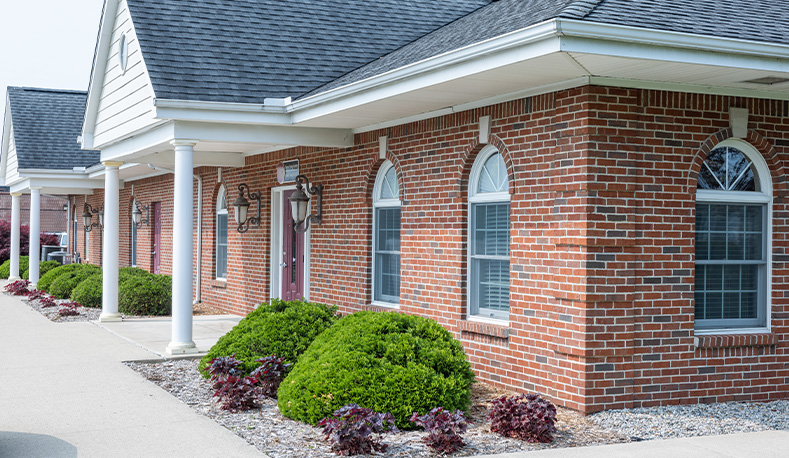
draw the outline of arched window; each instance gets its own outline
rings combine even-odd
[[[132,217],[134,216],[130,217],[131,231],[131,258],[130,260],[131,266],[137,266],[137,252],[138,232],[138,228],[134,221]],[[135,200],[133,200],[132,205],[132,211],[138,208],[138,202]]]
[[[703,164],[698,179],[696,203],[695,286],[695,329],[700,330],[712,330],[765,327],[767,323],[769,262],[769,222],[772,187],[768,167],[758,151],[744,141],[733,139],[723,142],[710,152]]]
[[[373,301],[391,304],[399,304],[400,290],[400,199],[397,172],[390,161],[385,161],[379,170],[376,180],[373,193],[373,222],[374,226],[373,237]]]
[[[509,316],[510,240],[510,210],[509,179],[506,166],[501,155],[495,147],[487,146],[478,155],[471,170],[469,190],[469,249],[468,253],[469,291],[469,307],[470,315],[482,317],[507,320]]]
[[[222,279],[227,278],[228,238],[228,216],[226,192],[224,186],[221,186],[217,198],[216,225],[216,277]]]

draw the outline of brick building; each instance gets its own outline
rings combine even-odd
[[[64,206],[67,205],[67,196],[58,196],[42,195],[40,199],[40,231],[48,233],[61,233],[67,231],[67,217],[68,213]],[[8,190],[4,191],[0,190],[0,220],[11,221],[12,211],[12,197]],[[30,215],[30,199],[29,195],[24,195],[20,197],[20,213],[22,221],[29,221]]]
[[[270,297],[307,299],[339,305],[342,311],[391,310],[433,317],[462,341],[479,378],[512,389],[542,392],[562,405],[583,411],[673,403],[786,398],[789,391],[789,313],[787,273],[786,164],[789,140],[789,39],[775,31],[789,24],[789,12],[775,10],[766,26],[767,2],[729,2],[726,6],[686,1],[556,1],[358,2],[273,3],[109,0],[105,8],[82,132],[83,148],[100,149],[105,189],[71,197],[76,206],[104,207],[104,229],[78,238],[78,250],[105,268],[104,319],[116,319],[117,266],[132,265],[173,275],[174,330],[170,353],[191,352],[191,305],[196,299],[242,315]],[[314,185],[323,191],[309,196],[308,223],[294,224],[289,196]],[[312,8],[310,28],[302,28],[303,8]],[[132,223],[134,208],[140,209],[140,226]],[[211,18],[192,28],[193,17]]]

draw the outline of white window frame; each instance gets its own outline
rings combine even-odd
[[[134,216],[130,217],[131,229],[131,242],[130,265],[133,267],[137,267],[137,254],[138,232],[138,228],[134,221],[133,217]],[[135,198],[132,202],[132,213],[137,207],[138,203]]]
[[[227,195],[224,185],[221,185],[217,196],[215,218],[215,243],[217,255],[215,261],[215,275],[217,280],[226,280],[227,279],[229,251],[229,242],[228,244],[230,223],[227,205]],[[227,220],[227,224],[228,228],[227,233],[227,238],[225,241],[225,248],[226,252],[225,257],[225,264],[224,268],[225,272],[225,276],[219,276],[219,250],[220,246],[219,231],[219,216],[221,215],[225,216]],[[225,208],[220,208],[223,198],[224,196]]]
[[[388,301],[376,300],[376,290],[377,286],[376,281],[376,270],[377,224],[377,211],[380,207],[388,209],[401,207],[401,201],[399,188],[401,179],[391,161],[386,160],[379,168],[373,190],[372,247],[372,273],[371,284],[372,288],[371,295],[371,303],[378,306],[398,308],[400,303],[400,296],[398,295],[397,301]],[[386,175],[390,170],[394,168],[398,195],[396,199],[382,199],[381,197],[383,183]],[[402,280],[402,254],[401,256],[401,282]],[[401,227],[401,238],[402,236],[402,225]]]
[[[736,328],[715,328],[695,329],[694,333],[698,335],[721,334],[746,334],[770,332],[771,326],[772,259],[773,209],[773,186],[769,167],[760,153],[751,144],[739,139],[728,139],[716,145],[711,151],[719,148],[728,147],[735,148],[740,151],[751,161],[756,173],[756,181],[759,187],[759,191],[727,191],[698,189],[696,195],[696,203],[723,204],[765,204],[766,222],[764,226],[764,233],[766,249],[765,258],[766,267],[765,278],[765,291],[758,294],[764,298],[760,307],[764,307],[765,326]]]
[[[497,192],[479,193],[479,185],[481,174],[488,159],[494,155],[501,154],[499,150],[491,145],[487,145],[478,153],[471,170],[469,178],[468,217],[467,226],[467,320],[501,324],[509,322],[509,308],[507,314],[507,318],[499,317],[489,317],[481,316],[475,309],[474,299],[478,286],[472,281],[473,273],[473,254],[474,204],[483,203],[511,203],[511,197],[508,190]],[[510,208],[510,225],[511,223],[511,206]]]

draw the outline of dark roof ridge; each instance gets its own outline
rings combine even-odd
[[[590,14],[595,8],[601,4],[604,0],[575,0],[566,6],[557,17],[581,20]]]
[[[8,86],[7,89],[10,90],[16,90],[33,91],[40,92],[57,93],[61,93],[78,94],[87,95],[87,91],[81,90],[64,89],[48,88],[33,87],[21,86]]]

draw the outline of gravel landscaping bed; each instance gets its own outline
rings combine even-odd
[[[60,316],[58,313],[60,306],[50,307],[41,307],[41,301],[37,300],[30,301],[25,297],[19,297],[33,309],[37,311],[49,319],[54,322],[70,322],[93,321],[98,320],[101,313],[101,309],[89,308],[80,306],[76,308],[79,315],[67,316]],[[72,302],[68,300],[63,300],[56,299],[57,304]]]
[[[768,403],[731,403],[704,405],[688,405],[607,411],[586,417],[568,409],[558,408],[555,439],[552,444],[531,444],[503,437],[490,432],[485,421],[489,401],[501,396],[514,394],[475,382],[472,394],[473,405],[467,415],[471,425],[464,438],[468,445],[452,456],[468,456],[556,448],[607,444],[652,439],[659,439],[758,431],[772,429],[789,429],[789,401],[779,401]],[[199,360],[188,359],[151,363],[125,363],[131,368],[170,393],[195,410],[229,429],[272,458],[289,457],[327,458],[336,456],[330,449],[319,428],[291,420],[281,415],[274,400],[263,400],[260,408],[236,414],[221,410],[213,397],[210,382],[200,376],[197,370]],[[426,433],[420,431],[410,431],[384,436],[383,442],[389,445],[389,450],[377,456],[398,457],[428,457],[437,456],[421,442]]]

